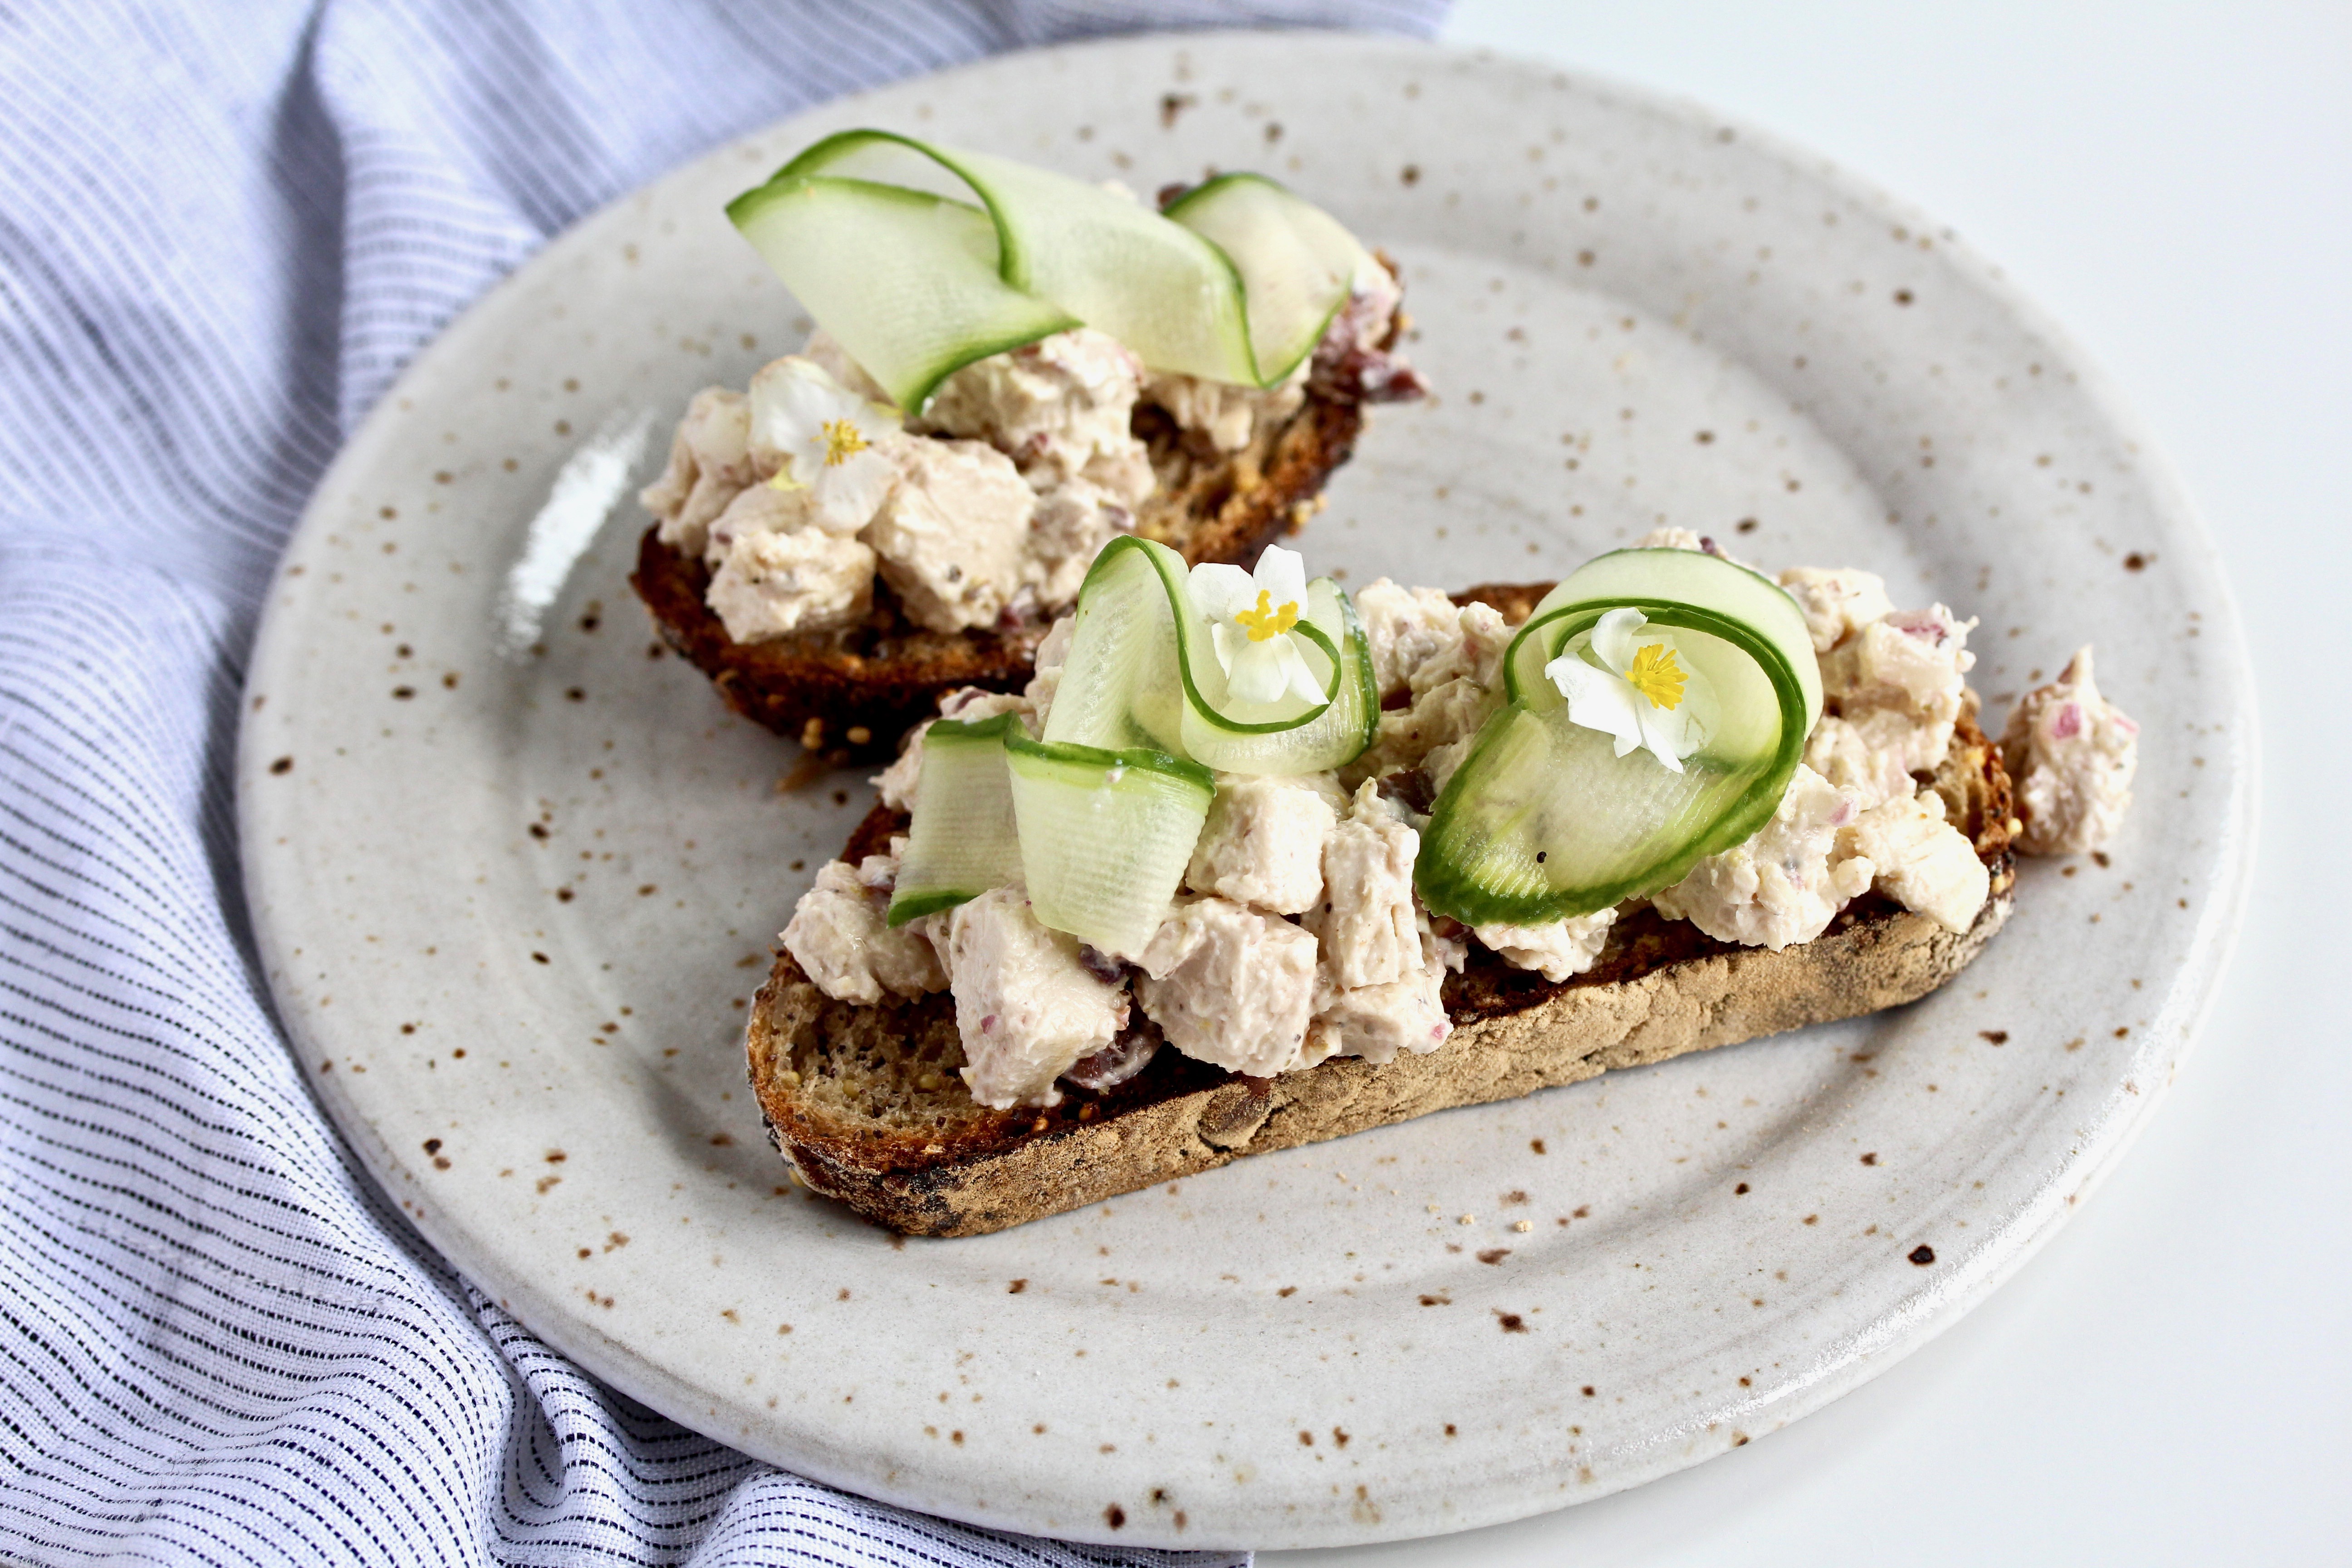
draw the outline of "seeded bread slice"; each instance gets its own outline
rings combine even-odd
[[[1934,991],[1968,963],[2009,916],[2013,898],[2011,789],[1998,752],[1970,716],[1963,718],[1934,784],[1991,874],[1991,893],[1969,931],[1957,934],[1874,893],[1850,903],[1821,938],[1777,952],[1721,942],[1644,908],[1617,922],[1594,969],[1559,984],[1512,966],[1474,944],[1465,971],[1448,976],[1443,995],[1455,1031],[1436,1051],[1375,1066],[1349,1058],[1269,1079],[1242,1078],[1165,1048],[1136,1078],[1098,1098],[1071,1092],[1055,1108],[994,1111],[972,1101],[956,1072],[965,1062],[949,995],[860,1006],[826,998],[783,952],[757,995],[747,1030],[748,1072],[774,1143],[806,1185],[897,1231],[940,1237],[983,1234],[1214,1168],[1244,1154],[1327,1140],[1444,1109],[1511,1098],[1623,1068],[1903,1005]],[[906,819],[877,805],[844,851],[852,862],[883,849]],[[1544,589],[1494,587],[1471,592],[1518,619]]]

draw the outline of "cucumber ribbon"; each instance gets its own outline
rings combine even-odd
[[[730,217],[805,307],[903,408],[919,413],[944,377],[971,362],[1084,324],[1122,342],[1152,368],[1243,385],[1276,386],[1302,366],[1372,258],[1338,221],[1274,182],[1251,174],[1218,175],[1159,211],[1080,180],[990,154],[947,148],[880,130],[850,130],[820,140],[727,206]]]
[[[940,721],[927,731],[915,820],[887,917],[893,928],[1016,881],[1024,883],[1039,921],[1109,952],[1134,956],[1149,942],[1178,889],[1214,793],[1213,772],[1289,776],[1331,770],[1360,754],[1377,731],[1379,707],[1366,637],[1348,596],[1328,578],[1311,581],[1287,635],[1297,637],[1320,700],[1288,694],[1263,704],[1234,698],[1177,551],[1129,535],[1112,541],[1097,559],[1081,590],[1071,647],[1042,739],[1033,739],[1013,713],[974,723]]]
[[[1536,607],[1506,652],[1507,704],[1486,723],[1434,805],[1416,866],[1416,883],[1429,910],[1470,923],[1530,924],[1594,912],[1675,883],[1699,859],[1745,841],[1769,819],[1786,792],[1822,705],[1819,670],[1802,614],[1782,588],[1751,571],[1710,554],[1674,549],[1633,549],[1601,556],[1559,584]],[[1546,669],[1563,658],[1607,676],[1611,668],[1593,645],[1611,612],[1624,609],[1669,632],[1660,638],[1665,672],[1704,711],[1689,715],[1691,752],[1673,762],[1570,718],[1571,702]]]

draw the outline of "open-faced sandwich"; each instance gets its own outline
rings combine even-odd
[[[709,675],[737,710],[816,750],[887,748],[950,689],[1014,689],[1028,679],[1034,648],[1112,538],[1150,539],[1193,563],[1244,561],[1310,515],[1360,431],[1364,403],[1419,396],[1422,384],[1394,351],[1402,327],[1396,276],[1332,218],[1268,180],[1237,174],[1165,192],[1156,212],[1128,195],[995,157],[863,130],[825,138],[730,205],[730,215],[818,323],[805,347],[761,369],[744,393],[714,386],[695,396],[676,435],[667,469],[641,497],[655,519],[632,580],[670,644]]]
[[[2024,698],[2000,748],[1977,729],[1968,622],[1942,605],[1898,612],[1869,572],[1797,569],[1769,578],[1684,531],[1664,531],[1549,586],[1442,593],[1376,582],[1351,597],[1276,546],[1250,574],[1136,538],[1114,541],[1040,647],[1024,693],[954,692],[880,779],[881,803],[799,904],[748,1027],[750,1074],[776,1143],[806,1184],[889,1226],[935,1236],[979,1234],[1279,1148],[1916,999],[1955,974],[2003,922],[2013,895],[2012,853],[2088,849],[2121,819],[2136,760],[2136,726],[2098,694],[2084,648],[2057,682]]]

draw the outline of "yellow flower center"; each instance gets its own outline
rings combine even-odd
[[[1656,644],[1639,648],[1624,679],[1655,708],[1672,710],[1679,706],[1687,676],[1676,664],[1674,651],[1665,645]]]
[[[1234,619],[1247,630],[1251,642],[1264,642],[1292,630],[1298,622],[1298,607],[1296,602],[1286,602],[1278,607],[1273,606],[1269,591],[1260,590],[1255,608],[1237,612]]]
[[[846,418],[822,422],[821,427],[825,440],[824,465],[829,468],[843,465],[851,456],[867,449],[868,444],[854,423]]]

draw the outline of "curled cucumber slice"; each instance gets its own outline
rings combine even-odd
[[[1365,267],[1378,265],[1336,221],[1269,180],[1234,175],[1210,182],[1164,215],[1115,192],[1009,159],[944,147],[878,130],[855,130],[822,139],[729,205],[729,216],[799,299],[904,408],[919,411],[945,375],[975,360],[1082,323],[1118,338],[1153,368],[1244,385],[1273,386],[1297,369]]]
[[[1335,219],[1261,174],[1236,173],[1215,176],[1169,204],[1161,216],[1202,235],[1231,258],[1244,285],[1247,329],[1260,384],[1274,385],[1296,373],[1314,350],[1365,268],[1375,265],[1363,246]]]
[[[1108,750],[1008,736],[1003,745],[1030,897],[1039,921],[1110,953],[1139,956],[1165,916],[1181,881],[1213,795],[1213,779],[1205,768],[1149,750]]]
[[[1557,585],[1538,605],[1505,656],[1508,702],[1487,723],[1437,802],[1416,863],[1416,882],[1430,909],[1469,923],[1526,924],[1592,912],[1672,884],[1700,858],[1744,841],[1771,817],[1791,778],[1821,706],[1820,674],[1801,614],[1777,584],[1715,556],[1678,550],[1626,550],[1600,557]],[[1638,610],[1651,625],[1666,627],[1695,689],[1709,692],[1702,743],[1675,773],[1643,749],[1617,756],[1611,734],[1571,722],[1569,703],[1543,669],[1564,653],[1577,658],[1604,615],[1621,607]]]
[[[1008,713],[978,721],[939,721],[926,730],[915,815],[887,917],[891,928],[965,901],[1021,878],[1022,861],[1012,784],[1004,761],[1004,742],[1009,736],[1027,737],[1017,715]]]
[[[1325,698],[1313,705],[1292,696],[1272,703],[1249,703],[1233,698],[1204,620],[1192,602],[1183,557],[1165,545],[1130,536],[1113,540],[1097,557],[1082,588],[1070,654],[1046,725],[1046,739],[1105,748],[1147,746],[1221,772],[1290,776],[1334,769],[1363,752],[1377,733],[1379,710],[1365,635],[1345,594],[1328,578],[1310,581],[1297,626],[1310,671],[1324,685]]]
[[[902,407],[919,409],[941,380],[965,364],[1081,324],[1069,311],[1005,283],[1000,274],[997,232],[985,212],[965,203],[892,185],[826,176],[766,184],[739,197],[727,209],[739,229],[772,265],[814,319],[824,323]]]
[[[1013,713],[975,722],[939,721],[926,732],[917,811],[887,918],[892,928],[970,900],[991,889],[1024,881],[1040,921],[1111,952],[1139,953],[1177,891],[1215,789],[1208,769],[1154,751],[1107,749],[1033,740]]]

